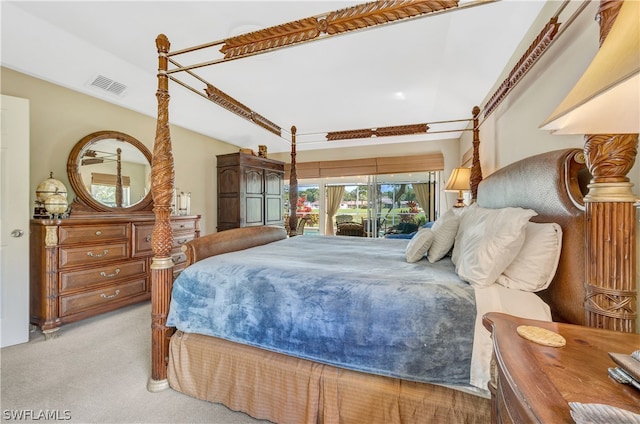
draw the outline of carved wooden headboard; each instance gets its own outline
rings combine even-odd
[[[556,275],[548,290],[538,293],[550,305],[554,320],[584,325],[585,319],[584,301],[585,297],[585,219],[583,198],[590,176],[585,166],[584,155],[582,149],[564,149],[545,153],[519,161],[500,169],[486,178],[480,183],[478,193],[478,205],[482,207],[495,208],[512,206],[533,209],[539,214],[531,220],[537,222],[556,222],[563,228],[563,246]]]

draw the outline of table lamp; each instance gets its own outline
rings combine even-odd
[[[445,191],[453,192],[457,191],[458,193],[457,203],[453,206],[456,208],[460,208],[465,206],[463,196],[463,191],[467,191],[470,190],[470,179],[471,169],[469,168],[460,167],[453,170],[445,187]]]

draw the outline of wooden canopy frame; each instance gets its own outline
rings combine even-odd
[[[495,1],[491,0],[480,0],[458,7],[458,0],[419,0],[410,2],[378,1],[359,5],[322,15],[312,17],[223,40],[170,52],[170,43],[166,35],[160,34],[156,40],[158,56],[158,88],[156,94],[158,104],[156,134],[152,158],[151,191],[154,203],[155,222],[151,243],[155,255],[151,267],[152,315],[152,372],[148,385],[149,391],[158,391],[168,387],[166,373],[169,339],[174,330],[166,326],[173,279],[173,265],[170,255],[173,243],[173,237],[169,220],[171,212],[171,198],[174,186],[174,168],[169,123],[169,84],[170,80],[273,133],[282,137],[281,127],[262,115],[243,104],[194,73],[195,69],[262,53],[289,46],[372,27]],[[395,127],[382,127],[373,129],[327,132],[327,140],[358,137],[375,135],[380,136],[425,133],[429,130],[429,122]],[[473,157],[471,187],[474,200],[477,193],[477,186],[482,178],[479,156],[479,120],[480,108],[476,106],[472,110],[473,117],[467,120],[472,123],[473,139],[474,152]],[[220,45],[225,59],[183,66],[174,59],[178,55]],[[297,127],[291,126],[291,144],[290,203],[294,209],[297,202],[296,149]],[[201,91],[176,78],[174,74],[184,72],[203,84],[205,88]],[[294,211],[290,216],[294,236],[297,224]],[[466,121],[458,119],[454,121],[440,121],[435,123]]]
[[[158,102],[156,135],[152,158],[151,189],[156,217],[151,243],[155,255],[151,267],[152,313],[152,371],[148,386],[149,391],[159,391],[168,387],[166,368],[169,340],[173,330],[166,326],[173,276],[173,264],[170,254],[173,238],[169,220],[174,182],[174,168],[169,123],[169,79],[277,135],[283,136],[279,126],[196,75],[193,70],[199,68],[352,31],[494,1],[488,0],[469,3],[459,7],[457,0],[421,1],[406,2],[382,1],[367,3],[324,15],[309,18],[224,40],[171,52],[168,38],[163,33],[156,38],[158,57],[158,88],[156,94]],[[587,204],[588,295],[587,319],[588,325],[631,331],[635,331],[635,223],[632,199],[615,200],[599,195],[600,188],[611,182],[628,181],[626,175],[635,161],[638,139],[636,135],[589,136],[587,140],[587,163],[594,178],[592,186],[596,187]],[[553,20],[544,29],[514,70],[508,82],[500,86],[485,109],[485,116],[496,108],[506,94],[528,70],[550,43],[557,32],[557,23]],[[225,59],[182,67],[173,57],[177,55],[221,44]],[[476,105],[472,112],[473,147],[471,181],[472,198],[476,200],[478,186],[482,178],[479,156],[479,117],[481,110]],[[291,126],[291,193],[297,196],[296,157],[296,126]],[[204,84],[204,91],[193,88],[173,76],[184,71]],[[603,0],[603,23],[611,20],[614,0]],[[429,123],[409,124],[410,131],[427,131]],[[347,131],[332,132],[334,137],[349,136]],[[616,223],[625,224],[624,233],[619,231]],[[358,130],[360,136],[374,130]],[[295,213],[291,213],[294,223],[290,227],[295,229]],[[609,270],[615,271],[613,276],[606,275]],[[399,130],[392,127],[389,133]]]

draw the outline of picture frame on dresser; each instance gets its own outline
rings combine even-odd
[[[148,185],[151,160],[151,154],[143,144],[130,135],[115,131],[99,131],[82,138],[73,148],[68,158],[67,169],[69,180],[76,197],[71,204],[71,212],[66,219],[32,219],[30,223],[30,323],[41,330],[46,339],[58,336],[61,325],[77,321],[151,299],[150,267],[153,256],[151,241],[155,217],[152,210],[153,202]],[[174,238],[171,254],[175,276],[185,267],[186,256],[180,249],[181,245],[200,236],[200,215],[176,215],[169,218]],[[99,173],[102,183],[110,177],[115,172],[115,180],[127,186],[129,199],[117,199],[117,205],[92,195],[90,179]],[[88,165],[100,165],[95,173],[85,169]],[[141,163],[125,163],[130,158]],[[136,193],[134,202],[130,200],[132,193]]]

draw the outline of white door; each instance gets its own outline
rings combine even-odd
[[[27,342],[29,338],[29,219],[30,215],[29,196],[29,180],[30,176],[29,163],[29,101],[25,99],[2,95],[0,99],[0,307],[0,343],[1,347]]]

